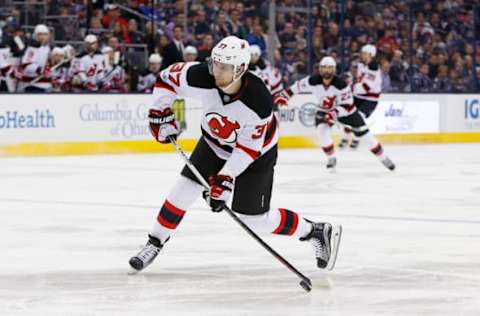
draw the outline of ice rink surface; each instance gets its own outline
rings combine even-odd
[[[310,219],[343,223],[344,233],[336,269],[329,273],[316,269],[310,245],[287,237],[265,236],[267,241],[313,281],[313,291],[307,294],[299,287],[297,278],[272,258],[226,215],[210,213],[200,198],[188,213],[177,232],[154,263],[143,274],[128,276],[128,260],[144,242],[167,192],[175,180],[182,165],[177,154],[28,158],[0,158],[0,315],[318,315],[480,315],[480,145],[441,145],[387,146],[386,150],[397,164],[397,172],[390,173],[366,150],[340,152],[337,173],[331,174],[325,170],[323,154],[318,150],[281,150],[274,183],[273,205],[298,211]]]

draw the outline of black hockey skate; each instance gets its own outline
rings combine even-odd
[[[348,144],[348,139],[344,138],[343,137],[338,145],[339,148],[342,149],[346,148]]]
[[[129,263],[133,270],[132,272],[135,273],[140,271],[147,267],[151,263],[152,263],[163,247],[163,245],[159,239],[149,234],[149,239],[145,245],[140,251],[140,252],[129,260]]]
[[[358,148],[360,141],[357,139],[353,139],[351,142],[349,147],[354,150]]]
[[[334,170],[336,166],[337,162],[337,161],[336,157],[329,157],[327,161],[327,163],[326,168],[330,170]]]
[[[334,268],[337,256],[342,233],[342,225],[332,225],[328,223],[318,223],[310,222],[313,227],[311,232],[305,237],[299,239],[302,241],[310,241],[314,248],[318,267],[324,269],[331,270]]]
[[[395,164],[387,157],[382,160],[381,161],[384,166],[390,170],[393,171],[395,170]]]

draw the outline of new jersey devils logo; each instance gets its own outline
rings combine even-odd
[[[206,113],[206,118],[211,132],[216,136],[221,139],[225,142],[230,143],[234,143],[237,138],[237,134],[236,130],[240,128],[240,125],[237,121],[233,122],[229,121],[227,117],[214,112]]]
[[[335,106],[336,96],[328,96],[324,98],[322,102],[321,107],[325,109],[331,109]]]

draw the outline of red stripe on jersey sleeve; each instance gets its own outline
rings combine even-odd
[[[368,90],[369,92],[371,88],[365,83],[362,83],[363,88],[368,92]]]
[[[271,89],[272,91],[279,87],[282,82],[281,80],[279,81],[275,84],[276,85],[271,86]]]
[[[253,160],[257,159],[260,154],[259,152],[242,145],[238,143],[237,142],[236,147],[242,150],[250,156]]]
[[[155,85],[155,88],[162,88],[170,91],[174,93],[175,93],[175,91],[173,87],[162,81],[157,81]]]

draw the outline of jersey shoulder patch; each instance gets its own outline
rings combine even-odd
[[[80,59],[87,55],[87,52],[86,51],[82,51],[80,54],[75,57],[76,58]]]
[[[342,90],[347,87],[347,85],[346,81],[342,79],[338,76],[335,75],[332,80],[332,86],[333,86],[339,90]]]
[[[271,115],[273,108],[273,103],[271,95],[268,89],[260,78],[249,72],[245,74],[246,85],[239,99],[243,103],[249,108],[255,112],[261,119],[265,119]]]
[[[208,62],[204,62],[192,66],[187,69],[186,80],[188,85],[192,87],[207,89],[215,89],[215,82],[214,78],[210,73],[208,67]]]
[[[149,69],[145,69],[139,73],[139,76],[144,77],[148,76],[151,72]]]
[[[368,65],[368,69],[373,71],[377,71],[379,68],[378,63],[374,60]]]
[[[40,42],[37,41],[33,39],[29,41],[28,44],[29,47],[37,48],[41,47],[41,46]]]
[[[308,82],[311,86],[318,85],[322,84],[322,81],[323,79],[320,74],[310,75]]]

